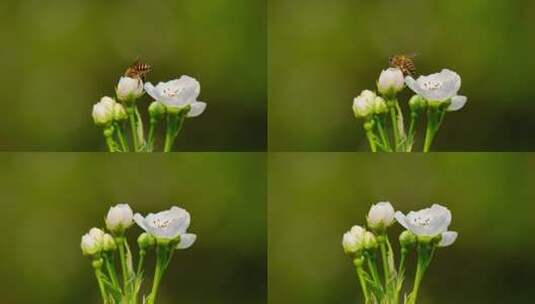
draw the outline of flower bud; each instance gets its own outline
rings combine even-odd
[[[115,242],[113,238],[110,234],[107,233],[103,236],[102,241],[102,249],[105,251],[113,251],[117,249],[116,243]]]
[[[95,124],[99,126],[105,126],[109,124],[113,121],[114,117],[114,105],[117,103],[111,98],[106,96],[101,98],[100,102],[96,103],[93,107],[92,115],[94,120]]]
[[[353,109],[355,117],[360,118],[365,118],[374,113],[374,109],[376,94],[369,90],[363,90],[358,97],[354,98]]]
[[[81,250],[84,255],[95,255],[99,253],[102,249],[102,240],[104,235],[103,231],[97,228],[92,228],[89,232],[83,235],[81,241]]]
[[[425,109],[427,105],[427,103],[425,99],[418,95],[414,95],[409,101],[409,106],[412,112],[418,112]]]
[[[344,251],[347,255],[352,255],[356,254],[364,248],[364,239],[366,230],[360,226],[356,225],[351,228],[351,231],[346,232],[343,236],[342,244]]]
[[[127,118],[127,114],[125,109],[123,105],[119,103],[115,103],[114,106],[114,112],[113,110],[114,115],[114,119],[115,121],[119,121],[126,120]]]
[[[398,93],[404,88],[405,82],[403,74],[401,70],[397,68],[390,68],[382,71],[377,82],[378,91],[382,94],[388,96],[392,96]]]
[[[400,243],[402,247],[407,247],[411,246],[416,243],[417,240],[416,235],[414,235],[411,231],[407,230],[405,230],[400,234],[399,239]]]
[[[131,102],[143,95],[143,83],[141,79],[137,78],[121,77],[116,88],[116,94],[118,99],[123,102]]]
[[[387,105],[385,101],[382,97],[378,96],[374,99],[374,113],[377,114],[382,114],[387,112],[388,110]]]
[[[368,227],[373,230],[381,232],[393,224],[395,211],[391,204],[388,202],[379,202],[379,203],[372,205],[368,213],[367,218]]]
[[[115,206],[110,208],[108,212],[107,216],[105,220],[107,229],[113,232],[121,234],[122,233],[133,224],[133,212],[128,204],[118,204]]]
[[[364,236],[364,245],[365,249],[370,250],[376,249],[378,247],[378,243],[376,238],[374,234],[368,231],[367,230]]]
[[[156,244],[156,239],[148,233],[144,232],[145,233],[140,234],[137,240],[138,244],[138,246],[142,249],[146,249],[152,247]]]
[[[158,119],[156,120],[163,118],[166,112],[166,107],[163,103],[156,101],[155,101],[151,103],[148,109],[151,118],[156,119]]]

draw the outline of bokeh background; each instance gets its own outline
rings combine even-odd
[[[207,111],[200,117],[188,120],[176,144],[176,150],[199,151],[265,151],[266,141],[266,9],[264,0],[212,0],[194,1],[172,0],[151,1],[135,0],[2,0],[0,4],[0,28],[2,68],[0,79],[2,118],[0,122],[0,150],[31,151],[106,151],[101,132],[93,124],[91,116],[92,105],[104,95],[113,95],[116,83],[127,67],[138,57],[153,65],[153,71],[146,80],[154,82],[176,78],[184,74],[195,77],[202,85],[199,99],[208,103]],[[140,104],[145,113],[151,98],[145,95]]]
[[[81,235],[94,226],[104,226],[104,218],[110,206],[118,202],[128,202],[134,210],[143,214],[165,210],[176,204],[187,209],[193,218],[189,231],[198,234],[198,240],[190,249],[176,252],[161,285],[158,302],[162,304],[181,303],[236,303],[236,298],[245,303],[266,303],[266,178],[265,155],[260,153],[237,154],[187,153],[172,155],[141,155],[77,154],[20,153],[0,155],[2,194],[0,198],[0,229],[3,233],[3,244],[0,253],[0,291],[3,303],[21,304],[30,303],[99,304],[100,296],[89,258],[82,255],[79,247]],[[154,257],[150,255],[145,270],[147,274],[144,287],[151,289]],[[130,245],[136,248],[135,238],[143,231],[135,226],[129,230]]]
[[[383,155],[335,153],[276,153],[270,156],[268,174],[268,241],[269,303],[362,303],[360,288],[350,258],[344,255],[341,244],[342,234],[355,224],[365,224],[365,216],[372,203],[387,199],[399,210],[406,212],[427,207],[434,203],[442,203],[452,211],[453,217],[450,229],[460,233],[456,244],[438,251],[423,281],[420,302],[437,304],[462,303],[529,303],[533,297],[533,284],[535,269],[535,243],[532,235],[535,228],[533,219],[535,192],[532,182],[535,178],[535,156],[526,154],[457,154],[453,153],[426,155]],[[402,230],[396,223],[390,231],[391,239],[396,239]],[[413,279],[414,255],[409,268],[410,283]],[[399,249],[396,243],[395,250],[398,258]]]
[[[429,74],[447,67],[456,71],[462,76],[461,94],[468,96],[468,103],[464,110],[447,115],[433,148],[442,151],[530,151],[535,149],[535,130],[534,75],[535,32],[532,13],[535,9],[535,2],[528,0],[461,0],[439,1],[417,0],[371,0],[269,0],[268,11],[269,144],[272,151],[368,151],[361,125],[356,123],[351,108],[353,98],[366,88],[374,89],[380,71],[387,66],[387,57],[398,53],[417,54],[415,60],[418,74]]]

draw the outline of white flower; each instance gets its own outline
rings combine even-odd
[[[198,81],[191,77],[185,75],[177,79],[166,82],[161,82],[156,85],[156,87],[150,83],[145,83],[145,90],[153,99],[162,103],[171,108],[181,109],[189,105],[191,107],[186,117],[195,117],[201,115],[204,111],[206,107],[206,103],[198,101],[197,100],[200,93],[200,85]]]
[[[105,221],[107,229],[113,232],[117,232],[121,233],[128,228],[133,224],[133,212],[128,204],[118,204],[115,206],[110,208],[107,214]]]
[[[111,98],[106,96],[101,98],[101,100],[93,106],[92,116],[96,125],[106,125],[112,122],[114,118],[114,105],[117,103]]]
[[[368,116],[374,112],[376,94],[369,90],[363,90],[358,97],[354,98],[353,105],[353,110],[356,117],[364,118]]]
[[[405,81],[408,87],[416,93],[429,101],[444,102],[451,100],[451,103],[447,110],[450,111],[455,111],[461,109],[465,104],[468,99],[464,96],[458,96],[458,92],[461,86],[461,77],[456,73],[447,69],[443,69],[441,72],[425,76],[421,76],[416,80],[410,76],[405,77]]]
[[[371,207],[368,213],[367,217],[367,221],[368,225],[371,229],[378,230],[382,230],[390,226],[394,222],[394,218],[395,210],[389,202],[379,202]]]
[[[403,74],[401,70],[397,68],[390,68],[382,71],[377,82],[378,91],[382,94],[387,95],[393,95],[399,92],[404,88],[405,82]]]
[[[98,253],[102,250],[103,240],[105,233],[101,230],[97,228],[92,228],[89,232],[83,235],[81,241],[81,250],[84,255],[94,255]]]
[[[366,230],[360,226],[356,225],[343,235],[342,244],[345,254],[354,254],[363,249],[365,242]]]
[[[176,248],[179,249],[185,249],[190,247],[195,242],[196,238],[195,234],[186,233],[187,230],[190,224],[190,214],[184,209],[177,207],[172,207],[171,209],[154,214],[150,213],[145,217],[138,213],[134,214],[134,221],[145,231],[157,239],[162,240],[172,240],[180,238],[180,241]]]
[[[409,212],[406,216],[399,211],[395,213],[395,219],[404,227],[416,235],[420,239],[431,239],[440,236],[441,238],[440,247],[449,246],[454,242],[457,236],[457,232],[448,231],[448,228],[451,222],[452,215],[449,209],[435,203],[432,207],[423,209],[415,212],[413,211]]]
[[[132,78],[124,76],[119,79],[118,84],[116,88],[116,92],[117,98],[121,101],[130,101],[138,98],[143,95],[143,83],[141,79],[137,78]]]

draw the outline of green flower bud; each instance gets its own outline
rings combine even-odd
[[[105,251],[113,251],[117,249],[117,247],[113,237],[109,234],[107,233],[103,236],[102,241],[102,249]]]
[[[400,243],[402,247],[407,247],[411,246],[415,244],[417,240],[417,238],[415,234],[408,230],[404,230],[400,235],[399,238]]]
[[[115,103],[113,112],[114,114],[114,119],[115,121],[119,121],[126,120],[128,116],[123,105],[119,103]]]
[[[155,245],[156,241],[154,237],[147,233],[141,233],[137,239],[138,245],[141,249],[145,249],[153,247]]]
[[[151,118],[158,119],[159,119],[163,118],[166,112],[166,107],[164,104],[157,101],[153,101],[149,106],[149,108],[148,110]]]
[[[409,106],[412,112],[417,112],[421,111],[425,109],[427,105],[427,103],[425,99],[418,95],[414,95],[409,101]]]
[[[376,238],[374,234],[368,231],[367,231],[364,236],[364,245],[365,249],[369,250],[373,250],[377,248],[378,247],[378,243]]]
[[[385,101],[382,97],[378,96],[377,96],[374,101],[374,110],[375,114],[382,114],[387,112],[388,110],[388,108]]]

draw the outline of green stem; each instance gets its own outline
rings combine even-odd
[[[401,250],[400,258],[400,262],[398,270],[398,274],[402,275],[404,273],[405,269],[405,264],[408,253],[408,248],[404,247],[402,247]]]
[[[156,254],[157,256],[156,265],[152,287],[151,292],[147,300],[147,304],[155,304],[156,297],[161,280],[165,272],[167,264],[168,250],[167,245],[158,245],[156,248]]]
[[[390,269],[388,263],[389,263],[388,256],[386,240],[386,237],[387,236],[383,235],[379,237],[378,236],[379,246],[381,254],[383,268],[383,272],[385,280],[385,287],[388,289],[389,284],[391,276]]]
[[[155,136],[156,125],[158,121],[157,119],[151,118],[150,119],[149,130],[148,134],[147,143],[147,150],[148,152],[152,152],[154,148]]]
[[[175,140],[182,128],[185,118],[185,113],[181,112],[177,113],[168,113],[166,120],[167,123],[165,140],[164,147],[164,152],[171,152]]]
[[[146,251],[144,249],[140,249],[139,256],[139,260],[138,264],[137,271],[136,270],[137,275],[140,275],[143,267],[145,255],[146,255]]]
[[[364,123],[364,128],[369,145],[372,152],[377,152],[377,148],[375,140],[375,136],[373,132],[374,122],[373,120],[369,120]]]
[[[140,140],[138,137],[137,124],[137,120],[136,109],[134,104],[130,105],[127,105],[126,108],[127,115],[130,123],[131,132],[133,145],[134,145],[134,151],[138,151],[139,149],[140,144]]]
[[[412,147],[414,143],[414,139],[416,134],[416,129],[415,131],[416,126],[416,122],[418,117],[418,113],[413,111],[412,111],[410,115],[410,120],[408,134],[407,141],[408,139],[407,145],[406,152],[410,152],[412,151]]]
[[[117,131],[117,135],[119,139],[120,144],[123,152],[127,152],[129,151],[129,147],[125,136],[123,130],[123,128],[121,124],[116,122],[117,123],[114,123],[115,130]]]
[[[127,290],[128,280],[128,276],[126,263],[125,244],[125,238],[123,237],[116,237],[115,240],[119,251],[119,255],[122,274],[123,283],[123,287],[125,291]]]
[[[394,151],[398,151],[399,143],[400,145],[400,136],[398,127],[397,116],[397,109],[396,104],[398,102],[394,99],[388,101],[388,105],[391,121],[394,138]]]
[[[386,135],[382,122],[380,117],[375,116],[374,118],[376,123],[377,127],[383,146],[386,151],[390,152],[392,151],[388,137]]]
[[[435,136],[439,129],[443,119],[445,112],[446,111],[438,106],[429,106],[427,113],[427,125],[425,138],[424,145],[424,152],[429,152]]]
[[[120,289],[120,285],[119,281],[117,277],[116,270],[113,261],[113,255],[114,254],[110,253],[104,257],[104,259],[106,266],[108,274],[111,280],[114,287],[118,289]]]
[[[428,244],[419,243],[417,246],[417,252],[418,256],[417,267],[412,291],[410,297],[409,304],[416,304],[416,302],[420,286],[426,270],[429,265],[432,255],[433,251],[429,252]]]
[[[91,263],[93,264],[94,271],[99,287],[100,292],[101,294],[102,300],[104,304],[108,303],[107,295],[104,283],[102,279],[103,275],[101,270],[102,264],[103,263],[102,259],[97,259],[99,260],[95,260]]]
[[[366,254],[367,258],[368,266],[373,279],[377,285],[377,286],[381,286],[381,282],[379,273],[376,266],[376,259],[374,255],[370,254]]]
[[[365,280],[366,275],[365,271],[362,266],[363,262],[363,258],[359,258],[354,260],[354,263],[361,287],[365,301],[366,304],[370,302],[369,296],[369,292],[367,288],[366,279]]]
[[[117,144],[113,138],[114,131],[114,127],[113,126],[109,126],[104,129],[103,134],[105,138],[106,143],[108,147],[109,152],[116,152],[118,151]]]

